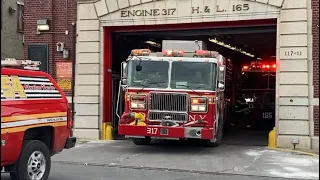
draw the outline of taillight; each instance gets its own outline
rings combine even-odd
[[[72,128],[72,112],[70,108],[68,108],[67,115],[67,128],[70,129]]]
[[[130,108],[133,109],[139,109],[143,110],[146,109],[146,96],[144,95],[131,95],[130,100]]]
[[[197,97],[198,98],[193,97],[191,98],[190,107],[190,111],[193,112],[207,112],[207,98]]]

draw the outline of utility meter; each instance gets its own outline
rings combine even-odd
[[[57,50],[57,52],[63,52],[64,47],[64,43],[62,42],[58,42],[56,46]]]

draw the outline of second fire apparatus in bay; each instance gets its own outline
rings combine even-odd
[[[259,129],[272,130],[275,124],[275,94],[276,70],[277,66],[276,63],[276,59],[271,57],[267,60],[258,60],[252,61],[250,65],[243,65],[241,75],[239,78],[242,79],[237,81],[239,84],[239,92],[244,95],[245,99],[249,106],[251,112],[250,119],[251,123],[255,129]]]
[[[124,91],[124,112],[121,116],[118,129],[120,134],[133,139],[133,142],[138,145],[150,144],[152,138],[163,139],[202,139],[208,145],[215,147],[219,145],[221,141],[223,133],[223,127],[226,122],[227,108],[227,101],[226,92],[230,87],[230,82],[226,82],[231,71],[231,62],[215,51],[202,50],[198,50],[191,52],[186,52],[183,50],[163,50],[163,52],[151,53],[150,49],[134,49],[131,53],[126,62],[122,63],[122,74],[121,86]]]

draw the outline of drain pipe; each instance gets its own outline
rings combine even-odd
[[[76,57],[76,39],[77,35],[76,30],[76,23],[74,22],[72,22],[72,42],[73,46],[72,51],[72,79],[71,83],[72,89],[71,101],[72,107],[71,106],[72,114],[72,128],[74,127],[75,113],[75,105],[74,101],[75,93],[75,77]],[[72,129],[72,134],[70,135],[73,135],[73,131]]]
[[[314,134],[314,126],[313,107],[314,103],[313,102],[314,96],[313,77],[313,56],[312,58],[313,50],[313,43],[312,24],[312,3],[311,1],[307,1],[307,47],[307,55],[308,75],[308,106],[309,128],[309,133],[311,148],[312,150],[312,138]]]

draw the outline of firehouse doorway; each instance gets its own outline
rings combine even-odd
[[[121,69],[121,63],[127,59],[133,49],[147,48],[155,52],[162,52],[162,40],[193,40],[202,41],[207,45],[207,49],[217,51],[225,57],[232,60],[234,67],[232,71],[233,75],[229,77],[231,81],[232,90],[226,92],[228,97],[227,100],[230,105],[228,109],[228,126],[226,129],[223,140],[223,144],[258,145],[263,146],[267,144],[267,139],[270,128],[274,127],[275,121],[274,117],[275,107],[275,73],[273,73],[275,61],[273,61],[276,54],[276,20],[269,20],[265,21],[260,21],[255,25],[252,21],[250,26],[244,24],[240,25],[220,25],[202,26],[198,24],[190,25],[186,27],[151,27],[145,26],[140,28],[136,27],[122,27],[111,32],[112,60],[112,124],[114,131],[115,139],[123,139],[117,133],[119,117],[124,112],[124,94],[119,85],[119,77]],[[250,112],[240,118],[239,114],[234,113],[237,100],[242,100],[244,108],[248,107]],[[266,91],[272,93],[268,100],[270,108],[266,111],[260,109],[264,107],[260,96]],[[264,82],[267,76],[268,82],[268,89],[254,87],[252,84]],[[250,122],[251,128],[247,127],[247,122]],[[259,87],[264,87],[265,84],[259,84]],[[252,105],[259,102],[261,105]],[[257,71],[255,75],[251,70]],[[253,68],[259,66],[259,70]],[[259,108],[259,110],[253,110]]]

